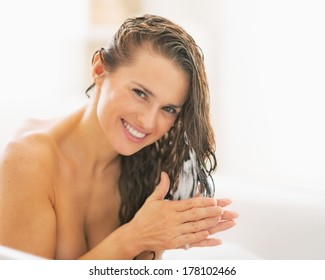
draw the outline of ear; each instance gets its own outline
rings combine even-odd
[[[95,82],[105,71],[105,69],[101,59],[100,56],[99,52],[96,52],[93,58],[92,71],[92,76]]]

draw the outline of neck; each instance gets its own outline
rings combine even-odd
[[[80,110],[70,117],[68,128],[68,135],[64,139],[62,145],[65,154],[73,161],[75,165],[81,165],[83,169],[88,170],[93,174],[103,172],[112,164],[116,163],[119,159],[119,155],[111,146],[104,134],[98,122],[96,112],[91,104],[87,107],[84,107]]]

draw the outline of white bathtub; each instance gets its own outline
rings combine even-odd
[[[45,259],[31,254],[27,253],[14,249],[4,246],[0,245],[0,260],[43,260]]]

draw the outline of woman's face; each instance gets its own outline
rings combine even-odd
[[[187,74],[168,59],[147,49],[141,49],[136,53],[134,61],[129,65],[120,67],[112,73],[106,73],[101,84],[101,90],[97,110],[98,120],[112,148],[118,153],[124,155],[130,155],[135,153],[144,147],[153,143],[162,137],[173,125],[181,108],[185,101],[187,96],[189,81]]]

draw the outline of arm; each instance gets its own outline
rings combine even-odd
[[[51,166],[52,159],[50,154],[46,148],[38,142],[38,143],[28,142],[11,142],[0,158],[0,244],[47,258],[54,258],[56,239],[56,223],[55,214],[52,205],[53,196],[50,186],[52,179],[48,170]]]

